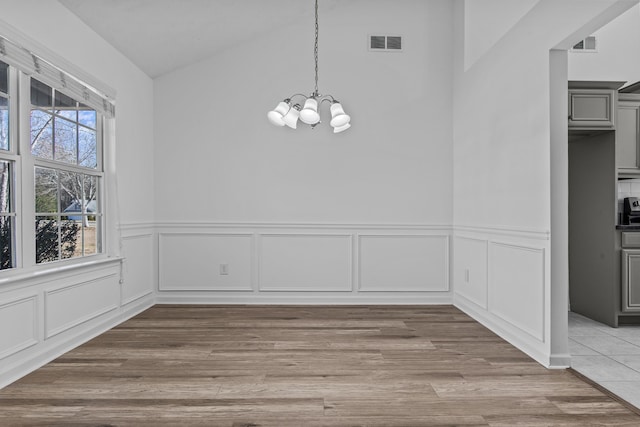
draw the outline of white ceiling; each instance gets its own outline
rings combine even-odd
[[[300,19],[310,19],[313,26],[314,0],[58,0],[67,8],[149,75],[155,77],[210,57],[219,51]],[[326,0],[320,3],[321,12],[325,6],[331,9],[337,0]]]

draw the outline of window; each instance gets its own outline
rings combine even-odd
[[[9,65],[0,61],[0,271],[14,267],[14,246],[15,212],[13,208],[12,194],[14,185],[13,172],[13,161],[12,148],[10,140],[10,90]]]
[[[0,35],[0,156],[0,277],[20,270],[54,262],[67,262],[105,253],[104,187],[105,183],[103,146],[105,123],[115,116],[115,108],[109,97],[28,50]]]
[[[99,197],[102,173],[99,167],[101,163],[100,137],[97,111],[58,91],[35,78],[30,78],[30,91],[31,110],[30,121],[30,150],[34,157],[35,237],[36,263],[41,263],[101,253],[101,229],[102,215],[99,202]]]

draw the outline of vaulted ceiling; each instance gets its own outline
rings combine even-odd
[[[210,57],[222,50],[301,19],[313,20],[314,0],[58,0],[67,8],[153,78]],[[320,8],[331,7],[338,0],[324,0],[320,2]]]

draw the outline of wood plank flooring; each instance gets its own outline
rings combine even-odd
[[[354,306],[176,306],[158,305],[72,351],[0,391],[0,425],[9,426],[343,426],[640,426],[640,416],[566,370],[547,370],[452,306]]]

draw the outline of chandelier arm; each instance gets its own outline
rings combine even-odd
[[[338,102],[332,95],[328,94],[326,95],[324,95],[319,98],[319,104],[321,104],[326,101],[332,103]]]
[[[294,97],[303,97],[305,100],[309,98],[308,96],[300,93],[297,93],[292,95],[287,98],[290,101],[292,101]]]

